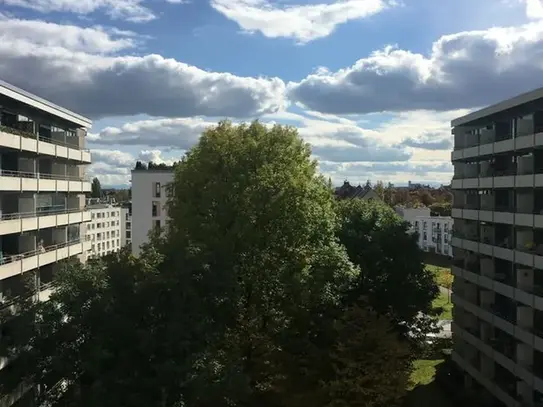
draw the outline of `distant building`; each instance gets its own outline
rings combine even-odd
[[[92,257],[99,257],[119,251],[123,245],[121,242],[121,208],[107,203],[93,203],[90,201],[86,208],[91,214],[91,221],[87,227],[87,237],[91,242],[91,252],[88,254]]]
[[[121,244],[123,247],[127,246],[131,248],[132,240],[132,203],[131,202],[121,205]]]
[[[353,187],[347,180],[341,187],[337,187],[335,191],[336,197],[339,199],[354,199],[354,198],[366,200],[375,199],[380,199],[376,192],[370,187],[363,187],[359,184],[357,187]]]
[[[428,207],[412,208],[396,207],[395,210],[405,221],[411,223],[411,232],[418,232],[418,246],[423,250],[427,252],[431,252],[450,257],[452,256],[451,236],[453,221],[452,217],[445,217],[431,216],[431,212]]]
[[[165,166],[149,168],[140,164],[132,172],[132,218],[130,234],[133,254],[139,255],[141,245],[147,242],[149,233],[154,228],[161,228],[166,225],[168,218],[166,205],[169,193],[168,185],[173,182],[174,168]]]

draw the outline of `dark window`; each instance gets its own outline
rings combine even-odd
[[[126,231],[126,239],[130,239],[131,237],[131,231]]]
[[[161,196],[161,184],[160,182],[156,182],[155,185],[155,192],[154,190],[155,195],[154,196],[158,198],[162,197]]]
[[[161,222],[162,221],[158,220],[153,221],[155,222],[155,227],[156,229],[160,229],[161,227]]]
[[[152,216],[154,217],[159,216],[159,203],[157,202],[153,202],[152,205]]]

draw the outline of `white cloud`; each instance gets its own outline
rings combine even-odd
[[[134,47],[136,42],[134,33],[108,29],[101,27],[84,28],[71,25],[60,25],[37,20],[10,19],[0,13],[0,41],[10,45],[21,46],[32,44],[38,47],[56,47],[76,52],[83,52],[104,54],[111,53]]]
[[[173,59],[168,59],[156,54],[140,56],[116,55],[103,54],[131,46],[131,39],[120,31],[107,32],[102,29],[85,29],[71,26],[16,20],[12,23],[4,19],[0,25],[0,77],[13,84],[91,118],[144,114],[167,117],[186,117],[198,115],[237,117],[253,116],[275,111],[283,107],[285,86],[283,81],[277,78],[263,78],[241,77],[229,73],[209,72]],[[58,33],[66,28],[72,38],[64,38]]]
[[[312,110],[337,114],[358,114],[388,111],[404,111],[424,109],[441,111],[482,106],[540,86],[543,72],[543,23],[531,23],[519,27],[495,28],[483,31],[462,32],[441,37],[434,43],[429,57],[406,50],[388,47],[356,62],[353,66],[333,72],[321,68],[301,81],[289,84],[289,97]]]
[[[304,43],[330,35],[338,25],[357,19],[365,18],[380,12],[392,5],[393,1],[383,0],[344,0],[327,3],[304,5],[291,5],[282,7],[271,1],[263,0],[211,0],[212,7],[229,19],[234,21],[244,30],[251,33],[260,32],[267,37],[274,38],[281,37],[294,38],[300,43]]]
[[[533,19],[543,19],[543,4],[542,0],[520,0],[520,1],[525,3],[526,9],[526,14],[528,18]]]
[[[152,11],[146,7],[142,6],[143,0],[0,0],[0,4],[27,8],[44,13],[57,12],[67,12],[84,15],[99,11],[104,12],[113,19],[118,19],[133,22],[146,22],[157,18]]]

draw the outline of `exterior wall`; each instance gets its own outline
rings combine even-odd
[[[167,212],[165,206],[167,202],[167,191],[165,187],[173,181],[173,170],[132,170],[132,253],[138,255],[142,244],[148,242],[148,235],[152,228],[156,226],[165,227],[168,219]],[[153,214],[153,205],[157,210]]]
[[[127,246],[131,247],[132,241],[132,206],[128,207],[121,207],[121,243],[123,247]]]
[[[90,153],[84,149],[86,131],[91,125],[90,120],[5,83],[0,80],[0,310],[12,306],[12,301],[21,295],[28,295],[35,300],[46,301],[54,288],[54,276],[61,266],[60,261],[70,258],[77,258],[85,262],[91,245],[87,238],[87,223],[91,221],[91,214],[85,210],[85,192],[90,191],[90,183],[85,177],[85,166],[90,163]],[[0,406],[9,407],[21,399],[29,388],[22,386],[11,394],[0,394]],[[9,361],[0,353],[0,370],[17,361]],[[35,292],[28,293],[27,277],[34,281]]]
[[[423,250],[434,252],[441,255],[451,257],[453,256],[453,250],[451,245],[453,225],[454,222],[452,217],[417,216],[412,224],[417,231],[419,236],[418,246]]]
[[[430,217],[431,213],[430,209],[428,207],[412,208],[408,208],[399,206],[395,208],[396,213],[402,217],[406,221],[412,224],[417,217]]]
[[[121,208],[116,206],[99,204],[99,205],[87,207],[91,214],[91,221],[87,226],[87,235],[91,242],[91,251],[90,256],[94,256],[99,257],[119,251],[122,247],[121,232],[122,223]]]

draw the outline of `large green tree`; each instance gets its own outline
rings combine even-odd
[[[102,191],[101,184],[98,178],[96,177],[94,178],[93,178],[91,186],[91,197],[94,198],[101,198],[102,196]]]
[[[388,314],[403,331],[407,327],[415,328],[411,332],[419,332],[423,335],[430,330],[429,320],[422,315],[433,315],[432,302],[439,293],[438,288],[431,273],[424,268],[422,252],[418,247],[416,235],[408,233],[409,225],[405,222],[387,205],[377,201],[353,200],[337,201],[336,207],[340,222],[337,232],[340,241],[346,248],[352,262],[359,266],[360,273],[357,279],[357,283],[351,294],[351,302],[361,297],[366,297],[373,309],[383,315]]]

